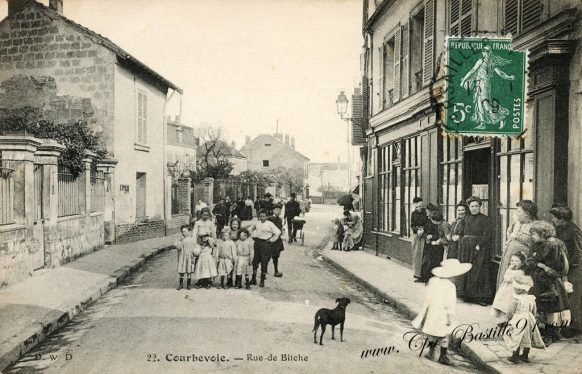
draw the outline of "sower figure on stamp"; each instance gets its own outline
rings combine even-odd
[[[272,256],[274,268],[274,277],[282,277],[283,275],[280,271],[279,273],[278,261],[281,253],[284,249],[283,241],[280,235],[276,241],[272,245]],[[268,220],[274,224],[282,233],[283,230],[283,222],[280,216],[282,208],[282,206],[278,204],[273,206],[273,215],[268,216]]]
[[[259,212],[259,221],[253,225],[254,252],[253,265],[253,273],[251,281],[251,285],[256,285],[256,275],[260,263],[261,270],[260,287],[264,287],[268,264],[270,260],[272,252],[272,247],[281,235],[281,231],[271,222],[267,220],[267,212],[263,210]]]

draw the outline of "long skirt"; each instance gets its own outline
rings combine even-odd
[[[458,296],[471,301],[489,303],[491,300],[494,292],[491,286],[490,267],[490,248],[481,248],[477,251],[475,247],[478,243],[478,238],[475,236],[464,236],[460,242],[459,253],[459,261],[463,263],[471,263],[472,267],[469,272],[459,277],[459,281],[457,284],[457,292]]]
[[[234,274],[238,276],[239,275],[248,275],[253,273],[253,268],[251,262],[252,261],[249,255],[244,256],[240,255],[238,255],[235,261]]]
[[[573,287],[573,293],[568,294],[571,309],[572,319],[572,327],[578,329],[582,329],[582,267],[575,266],[577,267],[571,267],[568,276],[568,280],[572,283]]]
[[[414,273],[414,277],[420,278],[421,276],[422,261],[423,257],[424,241],[420,238],[418,234],[414,233],[412,235],[412,261]]]
[[[424,247],[424,251],[421,269],[421,274],[420,279],[426,283],[432,276],[432,270],[440,265],[443,260],[444,251],[444,247],[441,245],[433,245],[427,243]]]

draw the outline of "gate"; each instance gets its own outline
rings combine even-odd
[[[43,165],[35,164],[34,167],[34,206],[35,210],[34,215],[34,223],[32,227],[32,238],[35,243],[31,247],[29,252],[33,266],[33,270],[37,270],[43,268],[45,264],[44,241],[44,231],[43,192],[43,180],[44,172]]]

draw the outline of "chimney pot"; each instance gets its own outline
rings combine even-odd
[[[295,146],[295,141],[294,137],[291,137],[290,143],[291,141],[290,145],[294,150]]]
[[[61,15],[63,14],[63,0],[50,0],[49,3],[49,7]]]

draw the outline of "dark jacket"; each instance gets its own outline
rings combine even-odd
[[[410,224],[412,231],[412,232],[416,234],[419,228],[424,227],[427,222],[428,222],[428,218],[426,214],[426,210],[423,209],[421,212],[414,210],[411,215],[411,219]]]
[[[563,241],[566,246],[568,260],[570,268],[575,267],[582,267],[582,232],[578,226],[571,222],[569,222],[564,225],[558,226],[556,228],[556,237]]]
[[[291,200],[285,204],[285,216],[286,218],[291,219],[295,217],[300,215],[301,211],[300,205],[298,201],[294,200]]]

